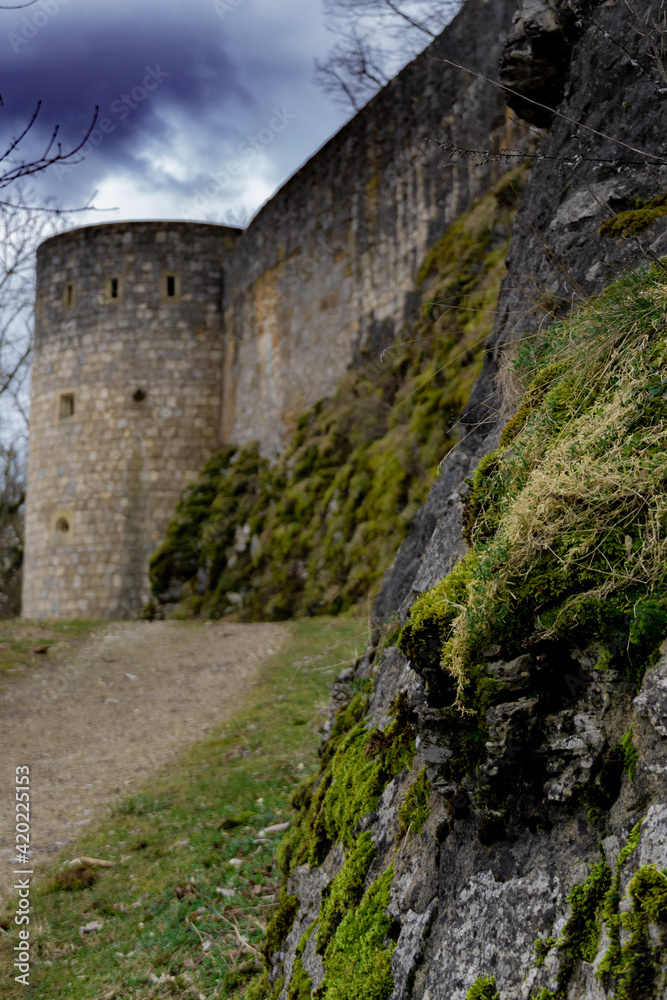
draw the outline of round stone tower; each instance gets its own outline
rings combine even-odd
[[[23,607],[24,617],[120,618],[134,615],[149,597],[148,563],[182,491],[219,444],[222,347],[221,307],[223,271],[239,231],[223,226],[182,222],[129,222],[84,227],[47,239],[37,251],[37,294],[28,462]]]

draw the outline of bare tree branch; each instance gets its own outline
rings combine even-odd
[[[25,477],[23,464],[16,448],[0,443],[0,618],[14,617],[20,612],[21,565],[23,553],[23,510],[25,487]]]
[[[381,66],[386,62],[386,54],[380,49],[375,47],[354,28],[348,35],[334,46],[326,62],[316,60],[314,79],[323,91],[345,106],[349,102],[356,111],[378,90],[389,81]]]
[[[0,175],[0,189],[5,188],[23,178],[42,172],[57,163],[64,163],[75,164],[81,162],[78,154],[87,142],[95,127],[99,114],[99,106],[95,107],[93,118],[81,141],[64,153],[60,143],[57,144],[55,153],[53,149],[60,128],[59,124],[55,126],[42,154],[33,160],[13,162],[12,156],[17,150],[19,145],[34,126],[41,108],[41,101],[39,101],[30,119],[20,134],[12,138],[4,153],[0,153],[0,162],[3,166]]]
[[[314,78],[316,83],[340,105],[357,110],[384,85],[406,61],[414,56],[431,40],[437,36],[460,8],[462,0],[324,0],[327,29],[339,37],[324,61],[316,60]],[[375,41],[379,36],[386,43],[381,47]]]

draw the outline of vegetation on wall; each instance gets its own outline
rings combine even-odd
[[[332,846],[338,842],[346,849],[354,847],[357,824],[362,817],[374,809],[382,793],[393,776],[411,767],[415,751],[415,733],[411,723],[405,693],[399,693],[392,708],[393,720],[384,731],[373,729],[369,732],[365,718],[368,701],[367,695],[358,694],[339,715],[321,760],[319,773],[310,784],[300,788],[292,802],[297,814],[291,830],[282,840],[277,853],[277,862],[286,877],[298,864],[320,864]]]
[[[151,561],[151,576],[156,603],[178,615],[220,616],[238,609],[242,619],[282,619],[297,614],[337,613],[365,597],[389,566],[415,512],[422,505],[440,462],[456,441],[455,425],[481,367],[484,340],[490,330],[502,276],[513,212],[524,174],[522,169],[509,174],[456,221],[427,255],[418,278],[422,302],[420,318],[379,360],[368,358],[361,370],[348,372],[333,397],[322,401],[301,417],[292,445],[275,465],[261,458],[255,446],[224,449],[211,458],[198,480],[184,492],[162,545]]]
[[[319,772],[297,790],[291,802],[296,813],[291,828],[278,846],[275,859],[286,880],[298,865],[320,865],[334,845],[340,844],[345,858],[337,874],[323,890],[318,913],[297,944],[287,995],[296,1000],[363,1000],[387,1000],[394,990],[391,962],[396,940],[391,935],[392,918],[388,914],[389,894],[394,872],[391,863],[381,874],[373,871],[378,849],[368,832],[360,832],[359,821],[375,809],[382,793],[393,777],[410,769],[415,755],[415,736],[405,692],[399,692],[390,710],[392,719],[384,730],[369,728],[366,720],[371,682],[339,711],[321,759]],[[405,794],[401,823],[410,815],[420,830],[428,814],[429,785],[422,771]],[[281,906],[267,931],[266,963],[270,971],[273,957],[294,919],[290,897],[284,892]],[[276,1000],[284,981],[274,973],[255,982],[245,994],[245,1000]],[[310,939],[324,966],[324,979],[311,994],[312,983],[301,961]]]
[[[667,464],[664,457],[667,434],[667,275],[658,265],[623,276],[573,319],[553,325],[539,341],[525,340],[515,359],[516,377],[524,398],[502,436],[499,448],[477,467],[465,499],[465,531],[471,547],[462,564],[415,603],[398,645],[413,660],[432,655],[435,643],[444,673],[456,683],[458,705],[475,709],[485,677],[483,652],[492,642],[500,647],[500,655],[509,658],[546,639],[600,646],[599,668],[619,665],[636,684],[667,633]]]

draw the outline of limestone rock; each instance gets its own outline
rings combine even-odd
[[[645,677],[639,694],[634,701],[634,705],[638,713],[648,719],[655,730],[663,737],[667,737],[667,656],[663,656],[656,667],[648,671]]]

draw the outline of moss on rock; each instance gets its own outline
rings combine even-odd
[[[655,197],[645,202],[638,198],[636,208],[626,211],[620,212],[612,218],[604,220],[599,227],[600,235],[615,237],[626,237],[630,235],[636,235],[667,214],[667,193]]]
[[[313,995],[318,1000],[386,1000],[394,991],[391,963],[395,942],[388,940],[387,935],[392,921],[387,911],[393,868],[389,868],[367,890],[357,905],[350,904],[329,941],[324,954],[325,974],[324,979]]]
[[[415,834],[421,833],[423,826],[429,814],[429,801],[431,793],[431,787],[426,772],[426,768],[423,768],[408,789],[403,800],[398,809],[399,826],[398,839],[403,839],[408,833]]]
[[[263,944],[263,952],[268,958],[278,950],[287,937],[295,921],[299,907],[299,900],[297,896],[289,895],[283,887],[281,891],[278,908],[269,922]]]
[[[297,792],[294,801],[299,813],[291,829],[281,842],[276,855],[280,869],[287,876],[297,864],[320,864],[331,847],[337,840],[347,849],[355,843],[355,829],[360,819],[375,808],[380,796],[393,776],[411,768],[415,752],[415,732],[411,722],[405,694],[400,691],[393,705],[394,720],[382,732],[377,728],[369,730],[363,717],[347,730],[345,724],[363,710],[365,695],[357,695],[351,704],[339,711],[329,743],[334,746],[325,748],[318,776]]]
[[[664,458],[667,435],[667,279],[658,266],[624,275],[579,314],[550,328],[541,342],[522,345],[516,361],[517,374],[527,389],[521,416],[497,452],[486,458],[470,481],[466,507],[466,528],[471,548],[464,561],[414,605],[398,644],[415,665],[442,663],[443,685],[456,683],[458,705],[479,710],[479,683],[473,680],[485,673],[483,652],[491,643],[500,646],[500,655],[511,659],[531,644],[554,639],[572,643],[597,641],[607,649],[609,658],[638,684],[667,632],[667,468]]]
[[[579,961],[592,962],[597,954],[600,936],[603,905],[612,882],[611,870],[603,858],[598,864],[594,865],[589,875],[583,884],[573,888],[568,897],[571,909],[570,916],[563,929],[562,936],[558,943],[560,961],[557,978],[558,993],[563,995]]]
[[[300,614],[338,613],[364,598],[386,571],[415,514],[424,501],[441,460],[457,440],[455,425],[481,367],[485,340],[493,323],[512,219],[512,208],[526,171],[520,170],[479,200],[456,221],[428,256],[422,271],[423,298],[420,318],[378,359],[366,356],[359,370],[347,373],[330,399],[321,401],[299,419],[294,439],[283,456],[273,465],[262,459],[255,446],[225,448],[210,459],[198,480],[188,487],[178,505],[163,542],[150,563],[154,600],[173,615],[217,617],[236,610],[243,620],[281,619]]]
[[[500,996],[496,988],[495,978],[489,975],[485,975],[478,978],[467,991],[465,996],[465,1000],[500,1000]]]

